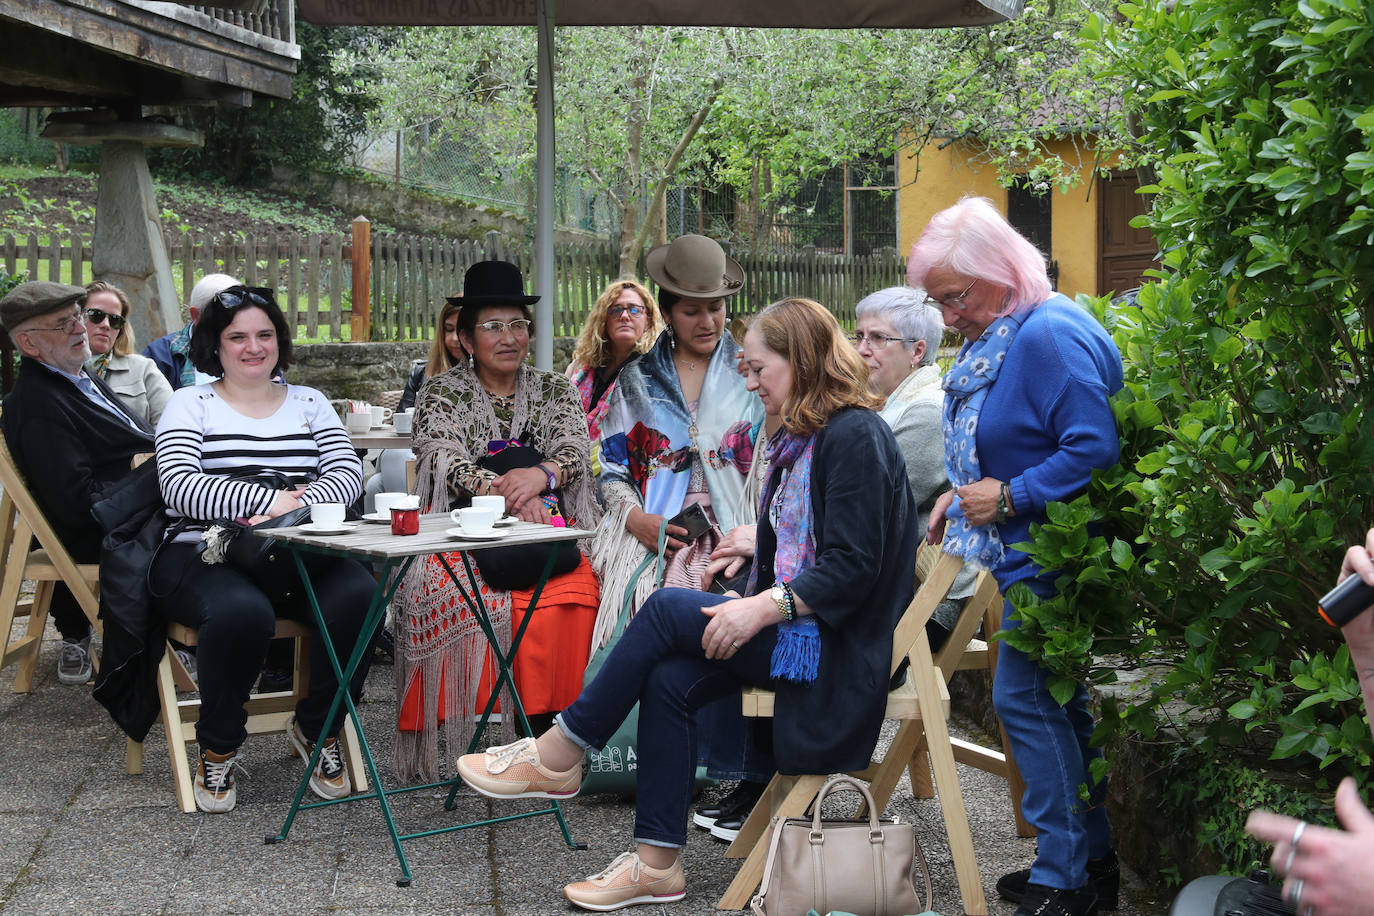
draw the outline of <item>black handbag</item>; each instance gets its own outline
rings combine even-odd
[[[302,507],[253,525],[248,525],[233,519],[216,520],[218,547],[202,550],[202,558],[206,563],[224,562],[252,580],[274,604],[290,598],[301,582],[290,550],[272,538],[259,537],[255,532],[260,530],[295,526],[309,522],[311,511],[309,506]],[[234,475],[273,490],[289,489],[300,485],[275,470]],[[207,548],[211,539],[207,536]]]
[[[473,551],[472,556],[486,583],[494,588],[504,590],[525,590],[535,586],[552,552],[559,551],[549,578],[573,572],[581,561],[581,551],[568,545],[552,544],[527,544],[507,547],[497,547]],[[479,458],[476,463],[479,467],[499,475],[515,469],[533,467],[545,460],[545,456],[535,446],[508,446],[497,453]],[[465,499],[451,508],[458,508],[471,502]]]

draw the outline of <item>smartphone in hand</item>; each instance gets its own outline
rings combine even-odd
[[[710,530],[712,525],[701,504],[692,504],[672,518],[667,521],[667,525],[681,527],[687,531],[687,535],[678,539],[689,543],[696,540]]]

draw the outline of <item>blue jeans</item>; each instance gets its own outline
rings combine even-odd
[[[1024,653],[1001,642],[994,688],[994,707],[1008,736],[1015,759],[1026,785],[1022,805],[1024,818],[1038,831],[1038,856],[1032,867],[1030,881],[1054,888],[1075,889],[1087,882],[1086,860],[1104,855],[1110,847],[1109,828],[1105,802],[1106,779],[1092,786],[1088,800],[1079,799],[1079,786],[1088,783],[1090,762],[1101,757],[1101,751],[1088,745],[1095,724],[1088,706],[1088,692],[1080,683],[1069,702],[1061,707],[1046,689],[1050,673]],[[1013,606],[1008,602],[1004,605],[1003,629],[1012,629],[1020,624],[1009,619]]]
[[[601,749],[639,701],[635,842],[667,847],[684,847],[697,758],[695,712],[714,700],[737,693],[744,685],[767,686],[777,627],[765,627],[728,659],[707,660],[700,641],[710,619],[700,609],[729,600],[723,596],[670,587],[655,592],[636,614],[594,681],[585,686],[577,700],[556,718],[567,737],[583,747]]]

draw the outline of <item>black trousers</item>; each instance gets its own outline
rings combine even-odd
[[[225,565],[206,565],[199,559],[200,543],[171,543],[160,550],[149,575],[158,608],[170,618],[198,631],[197,668],[202,704],[196,734],[201,747],[221,754],[235,751],[246,738],[246,713],[243,707],[260,670],[279,616],[314,624],[303,588],[292,588],[291,597],[274,603],[258,586],[236,570]],[[307,555],[306,564],[340,665],[345,665],[359,636],[376,583],[371,573],[358,561]],[[297,722],[306,739],[317,742],[338,685],[321,637],[311,641],[311,681],[308,695],[296,705]],[[359,699],[372,657],[366,652],[350,687],[355,701]],[[334,722],[332,733],[336,736],[342,724],[341,713]]]

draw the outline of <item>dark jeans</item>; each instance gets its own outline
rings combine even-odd
[[[258,586],[226,564],[206,565],[199,558],[200,543],[171,543],[159,553],[149,576],[158,609],[175,621],[196,629],[198,681],[202,702],[196,737],[202,748],[221,753],[235,751],[246,738],[246,702],[270,644],[278,615],[310,624],[314,622],[303,588],[294,589],[291,597],[275,606]],[[354,560],[307,555],[305,563],[341,666],[346,665],[359,635],[376,583],[365,567]],[[309,741],[317,741],[338,686],[321,637],[317,635],[310,644],[310,692],[296,706],[296,717],[302,733]],[[372,655],[365,653],[351,685],[354,701],[359,700]],[[331,732],[337,734],[342,724],[342,707]]]
[[[79,641],[92,633],[90,623],[78,601],[64,582],[56,582],[49,609],[49,615],[61,637],[66,640]]]
[[[738,692],[744,686],[767,686],[777,627],[765,627],[727,660],[707,660],[700,641],[710,619],[700,609],[729,600],[723,596],[668,587],[655,592],[640,609],[595,679],[584,688],[579,698],[558,717],[563,729],[577,743],[600,750],[613,735],[635,704],[639,702],[635,840],[657,846],[684,847],[697,758],[695,712],[706,704]]]

